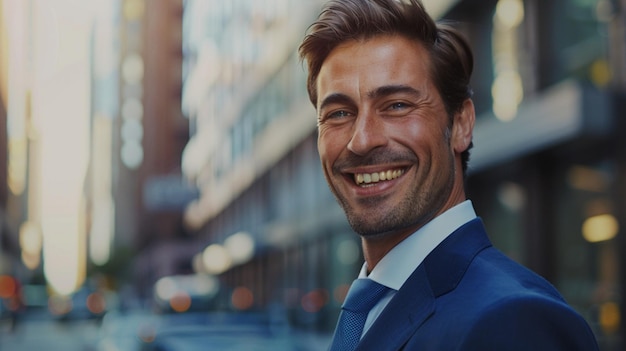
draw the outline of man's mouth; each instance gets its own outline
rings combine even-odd
[[[382,181],[387,181],[395,179],[402,175],[406,171],[403,169],[396,169],[392,170],[388,170],[379,172],[371,173],[354,173],[354,180],[357,185],[364,185],[381,182]]]

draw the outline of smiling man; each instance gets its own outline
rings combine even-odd
[[[344,210],[351,226],[361,237],[365,262],[344,303],[331,348],[337,350],[596,350],[598,345],[585,320],[566,304],[555,288],[542,278],[509,259],[491,245],[482,224],[465,194],[464,184],[475,118],[469,83],[473,64],[472,52],[466,41],[452,28],[434,23],[418,0],[331,0],[325,6],[316,22],[312,24],[300,48],[301,56],[308,64],[308,93],[318,115],[318,147],[324,174],[331,190]]]

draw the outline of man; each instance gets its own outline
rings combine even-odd
[[[490,244],[481,221],[465,196],[464,179],[471,146],[475,115],[469,84],[473,62],[471,50],[465,40],[452,28],[434,23],[418,0],[331,0],[325,6],[316,22],[310,28],[300,48],[301,57],[307,62],[309,73],[307,89],[318,116],[318,147],[325,176],[331,190],[344,210],[352,227],[361,237],[365,263],[344,304],[331,348],[337,350],[597,350],[593,333],[581,316],[565,303],[557,291],[545,280],[504,256]],[[380,296],[352,299],[362,284],[368,285],[364,292],[376,290]],[[361,312],[364,299],[375,304]]]

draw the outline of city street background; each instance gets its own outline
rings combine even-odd
[[[324,180],[317,152],[317,117],[306,92],[306,69],[296,52],[309,24],[316,18],[324,0],[0,0],[0,350],[247,350],[326,350],[346,292],[363,263],[358,236],[354,234]],[[626,122],[626,0],[424,0],[434,19],[450,22],[464,33],[476,53],[472,84],[477,120],[467,179],[468,193],[496,248],[548,279],[590,324],[603,350],[623,350],[626,285]]]

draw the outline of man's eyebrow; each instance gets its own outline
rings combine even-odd
[[[344,94],[340,93],[334,93],[325,97],[320,104],[319,108],[317,109],[321,110],[325,108],[327,106],[333,104],[352,104],[353,100],[348,96]]]
[[[367,93],[368,98],[373,99],[400,93],[409,94],[419,98],[422,94],[419,90],[406,85],[385,85],[377,88]],[[347,95],[340,93],[334,93],[327,96],[322,100],[318,109],[321,110],[327,106],[333,104],[353,104],[353,100]]]
[[[372,91],[368,92],[368,98],[374,99],[395,94],[399,93],[403,93],[413,95],[416,97],[422,96],[422,93],[414,88],[406,85],[388,85],[386,86],[382,86],[377,88]]]

